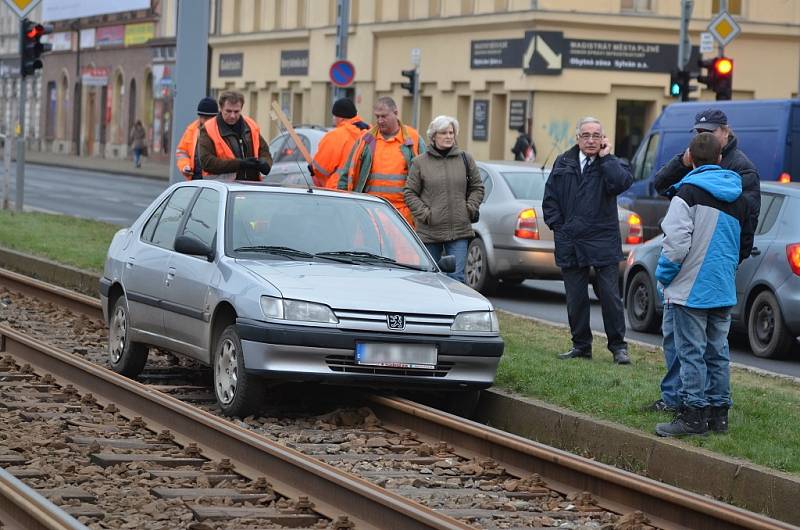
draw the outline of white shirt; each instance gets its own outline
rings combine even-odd
[[[579,158],[580,170],[583,174],[583,170],[586,162],[585,162],[587,158],[589,158],[589,164],[591,164],[595,158],[596,157],[587,157],[582,151],[579,151]]]

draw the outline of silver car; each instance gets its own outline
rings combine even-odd
[[[504,283],[519,283],[526,279],[561,279],[561,269],[555,264],[553,233],[543,222],[542,202],[545,186],[550,170],[536,167],[527,162],[499,162],[476,162],[485,187],[484,202],[481,207],[479,222],[472,226],[476,234],[469,247],[465,272],[468,285],[487,295],[492,293],[500,281]],[[642,242],[641,222],[637,214],[618,207],[619,222],[623,245],[623,254],[627,256],[631,248]],[[620,274],[624,269],[624,260],[620,265]]]
[[[120,230],[112,239],[101,283],[101,301],[108,324],[110,364],[115,371],[134,378],[144,369],[149,345],[167,349],[212,366],[215,395],[222,410],[229,415],[245,415],[259,405],[266,378],[278,381],[317,381],[379,387],[425,387],[437,390],[461,390],[454,399],[470,399],[493,382],[503,348],[492,303],[475,291],[441,273],[454,270],[455,262],[449,255],[436,264],[411,228],[388,202],[371,196],[334,191],[276,187],[263,184],[206,180],[178,183],[165,190],[130,228]]]
[[[736,277],[737,304],[732,311],[732,328],[746,332],[752,352],[757,356],[771,358],[784,356],[790,353],[800,332],[800,183],[781,184],[772,182],[761,182],[761,209],[752,252],[739,266]],[[661,326],[662,302],[656,291],[655,271],[660,253],[663,235],[635,249],[628,257],[625,275],[625,302],[629,325],[636,331],[658,332]]]
[[[269,174],[264,178],[264,182],[272,184],[291,185],[304,185],[312,180],[306,162],[292,137],[286,131],[272,139],[269,146],[273,164]],[[311,125],[299,125],[294,130],[312,157],[316,154],[319,143],[324,135],[328,132],[330,128]]]

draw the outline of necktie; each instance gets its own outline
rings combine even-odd
[[[591,163],[591,159],[590,157],[586,157],[585,160],[581,173],[584,174],[587,168],[590,164]]]

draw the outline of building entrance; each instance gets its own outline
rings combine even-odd
[[[631,159],[642,140],[646,129],[646,120],[656,102],[648,101],[626,100],[617,100],[617,106],[614,154],[621,158]]]

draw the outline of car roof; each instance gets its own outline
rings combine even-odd
[[[476,161],[478,165],[488,166],[496,170],[518,170],[522,169],[535,170],[542,170],[541,166],[533,165],[531,162],[521,161],[491,160],[487,161]]]
[[[298,185],[291,185],[269,184],[260,182],[227,180],[204,179],[204,180],[185,181],[178,184],[178,187],[187,187],[196,186],[207,187],[217,189],[224,189],[230,192],[247,191],[253,191],[269,193],[276,193],[309,194],[307,186]],[[376,202],[386,202],[377,196],[362,193],[358,193],[341,190],[321,188],[313,188],[313,194],[324,196],[349,197],[355,199],[366,200]]]
[[[772,181],[761,181],[760,186],[762,192],[767,192],[774,193],[796,197],[800,197],[800,183],[795,182],[783,183]]]

